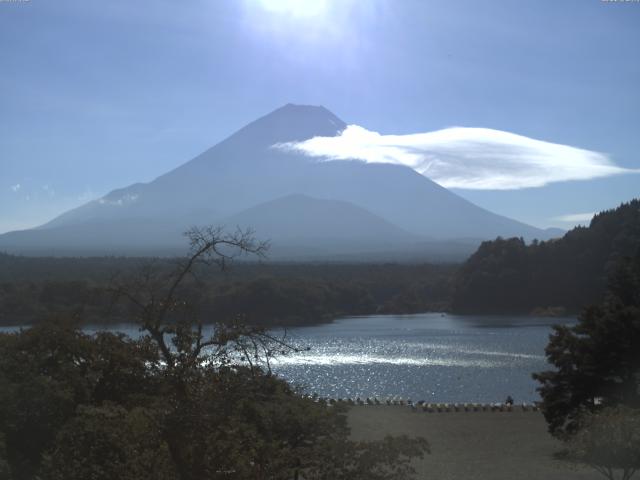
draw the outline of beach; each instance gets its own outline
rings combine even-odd
[[[418,473],[417,478],[445,480],[454,479],[477,480],[593,480],[601,478],[598,473],[586,466],[577,467],[571,463],[554,458],[554,454],[562,450],[562,444],[547,433],[545,419],[540,412],[524,411],[519,407],[514,407],[511,412],[425,412],[404,406],[368,405],[351,407],[347,415],[353,440],[376,440],[388,435],[422,436],[430,442],[431,454],[414,463]]]

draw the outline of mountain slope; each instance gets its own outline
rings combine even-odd
[[[549,233],[485,210],[461,198],[407,167],[387,164],[368,164],[358,161],[322,161],[272,147],[276,144],[321,136],[337,135],[346,127],[345,123],[323,107],[286,105],[246,126],[194,159],[148,183],[140,183],[113,191],[104,197],[63,214],[37,229],[0,236],[0,249],[27,253],[33,247],[57,250],[83,247],[100,250],[104,244],[121,246],[126,252],[127,237],[136,238],[135,245],[164,245],[177,248],[184,244],[177,233],[194,224],[219,223],[243,211],[276,199],[297,194],[306,194],[318,200],[344,201],[365,210],[397,228],[428,240],[473,239],[478,241],[503,236],[521,236],[527,239],[549,238]],[[299,228],[289,236],[307,239],[310,247],[313,242],[309,233],[315,223],[290,222],[290,226]],[[349,210],[336,209],[336,216],[346,215]],[[369,238],[369,247],[374,248],[374,236],[361,235]],[[341,224],[349,223],[345,217]]]
[[[225,225],[234,225],[254,229],[259,235],[278,240],[320,240],[324,239],[370,241],[381,244],[393,242],[417,241],[416,237],[364,209],[345,201],[315,199],[303,194],[294,194],[267,202],[243,211],[224,220]]]
[[[277,197],[300,192],[297,188],[292,191],[286,187],[291,183],[287,169],[311,162],[301,155],[287,155],[270,147],[276,143],[301,140],[315,136],[329,136],[339,134],[347,125],[323,107],[300,106],[288,104],[249,124],[221,142],[186,163],[146,184],[138,183],[125,188],[114,190],[104,197],[62,214],[43,227],[52,227],[99,218],[173,218],[177,220],[185,215],[192,216],[205,207],[216,212],[216,217],[223,217]],[[210,215],[207,221],[213,220]]]
[[[388,164],[368,164],[356,161],[333,161],[309,165],[310,175],[300,180],[303,190],[312,196],[342,199],[363,207],[410,232],[434,239],[468,238],[487,239],[499,236],[522,236],[527,239],[548,238],[544,231],[490,212],[479,207],[458,196],[407,167]]]

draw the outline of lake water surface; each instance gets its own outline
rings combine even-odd
[[[327,325],[290,329],[287,334],[299,345],[309,347],[309,351],[278,359],[273,369],[281,376],[320,396],[362,398],[371,397],[386,398],[391,396],[436,402],[498,402],[510,395],[518,402],[540,400],[531,373],[550,368],[543,355],[553,323],[574,323],[576,319],[502,316],[458,316],[430,313],[415,315],[393,315],[344,318]]]
[[[530,374],[550,368],[545,359],[544,352],[553,323],[575,323],[573,318],[518,317],[514,316],[458,316],[436,313],[411,315],[391,315],[342,318],[319,326],[293,328],[286,331],[288,339],[298,346],[310,350],[277,358],[271,365],[277,374],[302,388],[306,392],[334,398],[398,397],[431,402],[500,402],[510,395],[518,402],[540,400]],[[136,325],[126,324],[114,328],[136,338],[139,334]],[[88,333],[97,328],[87,328]]]

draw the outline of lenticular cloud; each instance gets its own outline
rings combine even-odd
[[[329,160],[356,159],[372,163],[389,163],[407,166],[447,188],[501,190],[541,187],[550,183],[573,180],[584,180],[615,175],[640,172],[616,166],[605,154],[569,146],[542,141],[511,133],[492,129],[455,127],[431,132],[403,135],[383,135],[356,125],[350,125],[337,137],[315,137],[305,141],[279,144],[274,147]]]

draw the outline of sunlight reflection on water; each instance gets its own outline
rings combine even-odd
[[[275,360],[271,364],[276,366],[283,365],[380,365],[388,364],[386,365],[439,366],[454,366],[469,367],[473,366],[485,368],[499,367],[499,363],[486,361],[468,361],[457,359],[435,358],[427,358],[421,359],[402,357],[391,358],[379,357],[372,355],[346,355],[338,354],[329,356],[325,355],[310,355],[283,357]]]
[[[548,318],[501,316],[456,316],[431,313],[427,314],[396,316],[392,315],[343,318],[328,324],[290,329],[286,333],[287,339],[303,350],[299,353],[277,357],[271,364],[275,373],[291,382],[303,391],[333,398],[399,397],[436,402],[494,402],[503,400],[510,394],[517,402],[538,400],[537,385],[531,378],[531,373],[549,369],[543,354],[553,323],[575,323],[573,318],[552,319]],[[132,323],[108,327],[135,338],[141,335],[138,327]],[[102,327],[86,327],[86,333],[94,333]],[[1,331],[15,331],[17,327],[5,327]]]
[[[449,402],[488,402],[501,401],[509,394],[518,401],[533,401],[538,399],[536,384],[531,378],[531,373],[547,369],[544,353],[552,323],[571,323],[573,319],[556,319],[529,317],[453,316],[439,314],[420,314],[422,315],[357,317],[340,319],[331,324],[291,329],[286,334],[296,345],[309,350],[276,359],[272,365],[276,373],[294,383],[307,392],[334,398],[376,397],[381,398],[396,396],[418,400]]]

